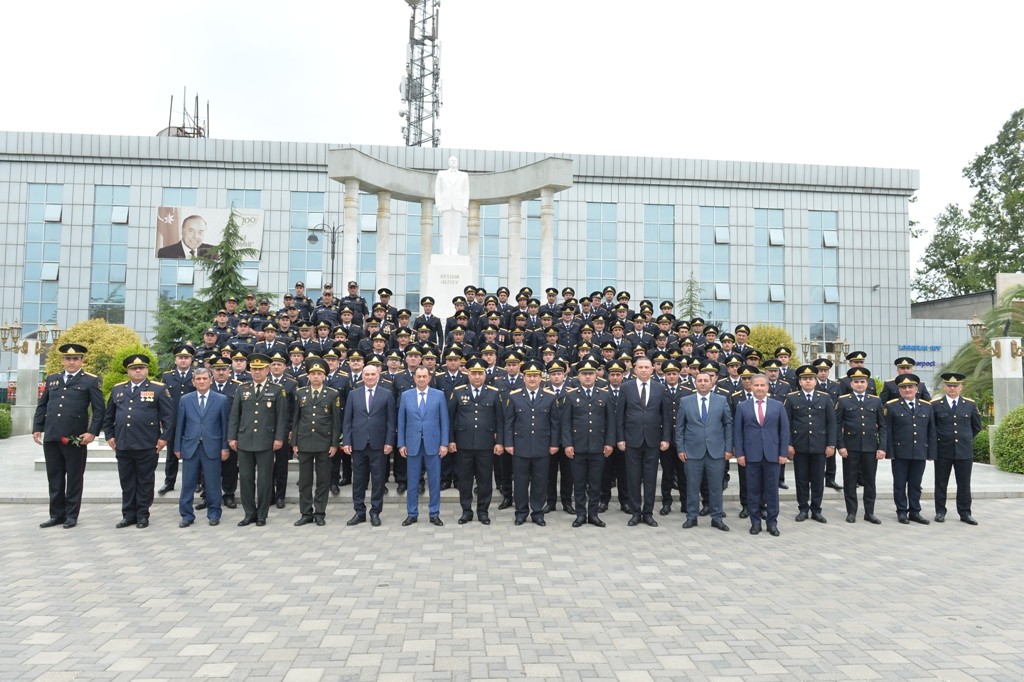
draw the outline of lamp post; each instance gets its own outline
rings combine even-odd
[[[817,339],[809,340],[805,336],[801,343],[801,349],[804,357],[808,363],[816,358],[811,357],[812,352],[818,352],[818,357],[825,357],[832,361],[838,377],[839,373],[839,368],[847,363],[846,356],[850,351],[850,343],[838,336],[831,344],[832,348],[831,353],[828,349],[828,343],[822,339]],[[820,351],[816,350],[820,347]]]
[[[28,355],[32,353],[39,355],[46,353],[50,347],[58,342],[62,332],[58,324],[54,324],[52,330],[42,323],[36,333],[35,344],[30,344],[29,339],[21,340],[22,326],[16,318],[12,325],[5,321],[0,327],[0,348],[6,352],[14,352]]]
[[[338,224],[321,223],[317,225],[309,228],[309,234],[307,238],[308,243],[315,246],[319,241],[319,234],[324,234],[329,237],[330,245],[330,273],[331,277],[330,281],[333,283],[336,276],[335,266],[337,251],[337,244],[338,238],[342,233],[343,226]],[[321,288],[324,282],[321,281]]]
[[[988,346],[984,344],[986,326],[976,313],[967,325],[972,343],[980,354],[991,358],[993,403],[994,409],[994,422],[990,429],[990,438],[994,436],[994,429],[1008,413],[1024,402],[1024,372],[1020,358],[1024,355],[1024,348],[1021,344],[1021,337],[1008,337],[1009,322],[1004,326],[1004,336],[990,338]]]
[[[40,376],[39,356],[47,352],[57,344],[62,334],[59,323],[48,329],[46,325],[40,325],[33,338],[22,338],[22,326],[16,318],[13,324],[9,324],[5,321],[0,327],[0,348],[6,352],[15,352],[17,361],[17,386],[21,388],[16,394],[15,403],[12,408],[12,434],[17,435],[24,435],[32,432],[34,415],[38,399],[37,388]]]

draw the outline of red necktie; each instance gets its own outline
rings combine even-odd
[[[763,401],[758,399],[757,404],[758,420],[759,424],[763,426],[764,422],[764,414]]]

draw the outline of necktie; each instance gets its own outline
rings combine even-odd
[[[614,398],[616,398],[616,400],[619,396],[619,390],[617,389],[613,389],[612,393]]]
[[[762,400],[758,400],[757,403],[758,423],[763,426],[764,423],[764,408]]]
[[[955,411],[957,406],[957,402],[955,399],[952,401],[951,408],[954,412]]]
[[[912,414],[914,413],[914,406],[915,408],[914,402],[908,402],[907,405],[909,409]]]
[[[746,399],[748,400],[752,398],[752,397],[751,393],[747,392],[746,395]]]
[[[479,396],[479,389],[475,388],[473,390],[473,397],[474,401],[478,400]]]
[[[319,392],[318,390],[314,390],[312,396],[313,401],[315,402],[318,400],[319,396]]]
[[[642,382],[641,389],[640,400],[643,408],[646,408],[647,404],[647,384]]]
[[[219,393],[223,393],[224,385],[225,384],[217,384],[216,387],[217,392]]]
[[[530,391],[529,396],[529,400],[531,405],[533,405],[535,400],[535,393]]]
[[[194,259],[196,254],[195,249],[190,249],[192,248],[189,249],[190,259]]]
[[[587,389],[585,393],[588,400],[590,400],[592,396],[591,390],[589,389]]]
[[[426,395],[424,392],[420,392],[419,397],[419,410],[421,417],[424,413],[425,409],[425,405]]]
[[[369,389],[367,399],[367,411],[369,412],[372,406],[373,402],[373,389]]]
[[[180,373],[180,378],[183,383],[186,379],[187,375],[184,373]]]
[[[134,397],[136,393],[137,386],[133,383],[130,388],[130,398],[134,398]]]
[[[256,400],[259,400],[261,396],[262,390],[262,384],[257,384],[255,388],[255,396]]]
[[[804,395],[806,396],[805,397],[807,402],[809,405],[812,401],[812,394],[808,393]]]
[[[864,397],[863,395],[859,395],[858,398],[859,403],[862,404],[864,403]]]
[[[707,398],[702,396],[701,401],[701,421],[706,423],[707,419]]]
[[[206,405],[205,400],[206,402],[206,396],[204,395],[200,395],[199,407],[201,413],[205,413]]]

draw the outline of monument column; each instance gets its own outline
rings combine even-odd
[[[376,227],[377,235],[376,282],[376,288],[385,287],[394,288],[389,281],[390,275],[390,259],[391,255],[390,240],[390,208],[391,192],[382,190],[378,192],[378,207]]]
[[[478,275],[479,271],[479,262],[480,220],[480,202],[471,200],[469,203],[468,220],[468,233],[467,244],[471,265],[472,272]],[[478,282],[475,286],[479,286]]]
[[[554,277],[554,222],[553,189],[545,186],[541,191],[540,220],[540,282],[542,287],[555,286]]]
[[[421,198],[420,249],[421,258],[420,265],[420,297],[429,294],[425,290],[427,279],[427,272],[431,261],[434,200],[429,198]]]
[[[349,178],[344,181],[345,189],[345,194],[343,206],[344,217],[343,234],[342,264],[343,280],[348,281],[357,280],[357,268],[358,244],[357,239],[359,227],[359,179]],[[344,282],[334,283],[338,290],[345,291]]]
[[[508,204],[509,208],[508,227],[508,258],[507,275],[508,287],[514,292],[524,285],[521,263],[522,249],[522,200],[517,197],[511,197]]]

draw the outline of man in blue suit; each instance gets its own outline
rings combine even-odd
[[[723,520],[723,484],[726,462],[732,457],[733,445],[733,422],[729,400],[723,395],[713,390],[718,377],[719,364],[709,361],[703,364],[695,380],[696,392],[681,398],[677,412],[675,428],[675,439],[679,458],[685,465],[687,486],[686,497],[686,519],[682,528],[691,528],[697,525],[700,506],[699,493],[702,480],[707,476],[710,510],[713,527],[723,531],[730,530]]]
[[[230,453],[227,441],[227,432],[231,403],[228,397],[211,389],[212,382],[209,369],[197,368],[192,371],[192,381],[196,390],[183,395],[178,408],[172,449],[175,457],[182,461],[182,489],[179,501],[179,512],[182,519],[178,527],[185,528],[195,523],[194,496],[201,470],[206,492],[206,505],[208,521],[211,526],[218,525],[222,514],[221,463],[227,460]]]
[[[407,460],[407,480],[419,480],[421,470],[425,465],[429,490],[429,513],[430,523],[436,526],[444,526],[440,518],[440,489],[441,459],[447,455],[449,439],[449,418],[444,392],[430,387],[431,373],[426,367],[419,366],[413,375],[415,389],[401,393],[398,414],[397,442],[400,455]],[[407,488],[407,516],[402,525],[408,526],[418,522],[418,488],[414,485]]]
[[[766,376],[756,375],[751,382],[752,398],[738,403],[735,411],[733,444],[739,465],[747,467],[747,501],[750,511],[751,526],[750,534],[757,535],[761,529],[760,508],[763,495],[767,508],[767,530],[773,536],[779,536],[778,523],[779,504],[778,487],[780,465],[788,462],[789,432],[789,423],[782,403],[768,398],[769,384]]]
[[[384,489],[384,477],[388,456],[394,447],[395,439],[396,411],[393,391],[390,387],[379,384],[380,374],[379,364],[374,363],[366,365],[361,374],[361,384],[349,392],[343,416],[342,445],[344,453],[352,457],[353,480],[352,496],[355,514],[347,523],[350,527],[367,521],[365,498],[367,486],[371,485],[371,506],[369,512],[371,525],[377,527],[381,525],[380,514],[383,505]]]

